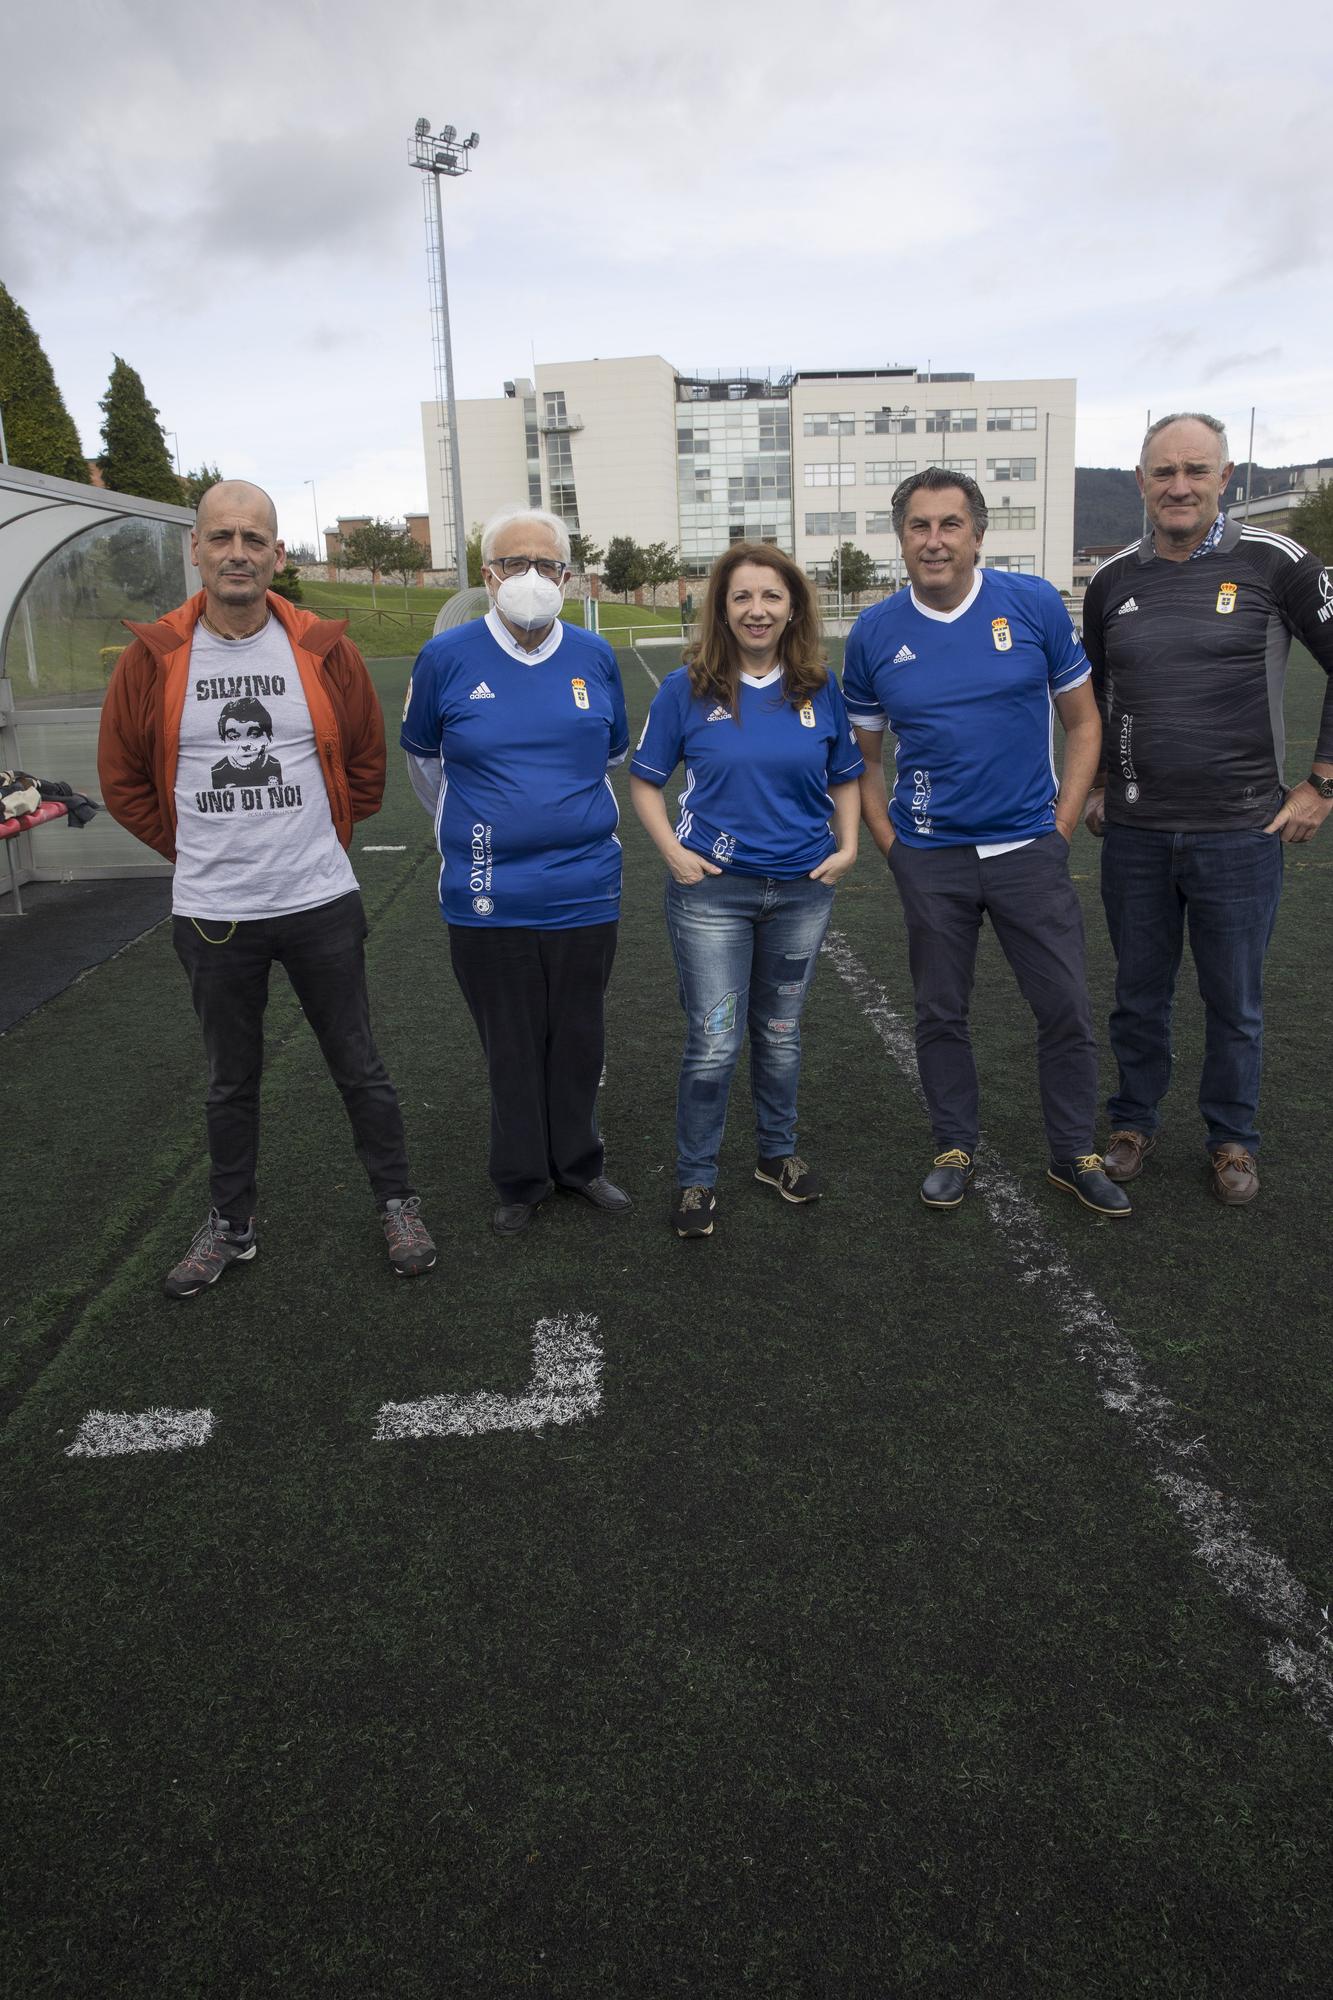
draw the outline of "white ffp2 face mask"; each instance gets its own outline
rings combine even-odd
[[[501,582],[495,594],[495,601],[499,610],[511,624],[525,631],[531,631],[552,623],[563,605],[563,591],[559,585],[543,577],[534,569],[529,569],[524,575],[506,579]]]

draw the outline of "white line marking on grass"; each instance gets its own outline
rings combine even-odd
[[[138,1412],[91,1411],[82,1421],[73,1444],[66,1448],[66,1455],[76,1457],[106,1457],[175,1450],[203,1446],[214,1432],[214,1418],[211,1409],[152,1408]]]
[[[365,844],[360,847],[359,852],[363,853],[406,852],[406,844],[396,845],[379,845]]]
[[[394,1441],[407,1438],[465,1436],[506,1430],[537,1431],[550,1424],[570,1424],[597,1413],[601,1403],[602,1351],[594,1337],[598,1323],[596,1316],[582,1314],[541,1319],[534,1328],[532,1378],[527,1392],[516,1398],[485,1392],[466,1395],[439,1395],[404,1403],[386,1403],[380,1408],[374,1441]]]
[[[1198,1557],[1224,1593],[1270,1632],[1264,1654],[1272,1674],[1295,1694],[1306,1715],[1333,1738],[1333,1647],[1328,1622],[1279,1555],[1264,1546],[1249,1529],[1240,1503],[1224,1494],[1208,1470],[1201,1438],[1191,1437],[1170,1399],[1147,1380],[1143,1361],[1096,1295],[1078,1283],[1063,1251],[1047,1233],[1035,1207],[993,1151],[983,1141],[977,1163],[986,1170],[977,1192],[999,1232],[1020,1284],[1038,1289],[1059,1328],[1072,1340],[1075,1357],[1090,1366],[1104,1407],[1123,1417],[1153,1479],[1183,1522]],[[912,1031],[843,937],[831,929],[822,947],[890,1056],[921,1098]]]
[[[660,689],[660,680],[647,664],[636,648],[630,648],[634,656],[655,687]]]

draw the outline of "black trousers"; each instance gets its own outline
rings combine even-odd
[[[967,1022],[982,917],[987,915],[1037,1024],[1037,1064],[1044,1123],[1051,1157],[1064,1162],[1093,1152],[1098,1083],[1097,1058],[1085,972],[1085,942],[1080,906],[1068,869],[1069,848],[1061,835],[1052,833],[1005,854],[980,861],[974,847],[916,848],[896,840],[888,858],[904,907],[915,996],[918,1068],[937,1146],[975,1152],[979,1134],[979,1087]]]
[[[206,1105],[212,1204],[223,1218],[243,1226],[255,1212],[264,1016],[271,964],[282,963],[340,1093],[352,1128],[355,1147],[378,1203],[411,1196],[403,1123],[396,1094],[374,1043],[370,1022],[364,956],[367,928],[360,894],[354,891],[326,905],[280,917],[235,923],[173,917],[173,946],[188,976],[194,1006],[203,1030],[209,1077]]]
[[[451,963],[485,1051],[491,1092],[490,1177],[502,1203],[540,1202],[553,1185],[581,1186],[603,1173],[603,1149],[597,1126],[596,1104],[604,1057],[604,999],[615,955],[618,925],[609,923],[567,929],[449,926]]]

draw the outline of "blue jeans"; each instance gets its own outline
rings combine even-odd
[[[799,1020],[831,914],[834,891],[808,876],[784,880],[724,873],[685,887],[667,878],[666,915],[688,1025],[677,1099],[677,1180],[679,1186],[714,1185],[732,1077],[748,1024],[758,1155],[764,1159],[784,1158],[794,1153],[800,1056]]]
[[[1262,1056],[1262,994],[1264,957],[1274,928],[1282,883],[1284,850],[1278,837],[1257,832],[1171,832],[1114,826],[1106,830],[1100,887],[1117,964],[1115,1006],[1110,1018],[1110,1039],[1119,1070],[1118,1089],[1107,1103],[1111,1126],[1153,1134],[1159,1126],[1158,1107],[1171,1082],[1171,1006],[1187,926],[1205,1017],[1205,1053],[1198,1102],[1205,1123],[1207,1146],[1238,1145],[1255,1154],[1260,1143],[1256,1123]]]

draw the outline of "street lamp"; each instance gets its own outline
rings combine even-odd
[[[480,142],[476,131],[461,139],[454,125],[445,124],[438,134],[432,134],[428,118],[415,120],[411,166],[429,176],[433,188],[434,232],[431,269],[432,299],[436,333],[435,354],[437,405],[441,400],[446,404],[450,482],[450,495],[454,540],[453,557],[460,590],[466,586],[465,536],[458,429],[449,320],[442,203],[440,187],[441,177],[458,178],[470,171],[470,156]],[[443,500],[444,466],[441,450],[441,483]]]
[[[315,481],[311,478],[303,481],[312,490],[312,502],[316,527],[316,534],[313,550],[315,560],[324,563],[327,568],[327,550],[321,551],[321,529]]]

